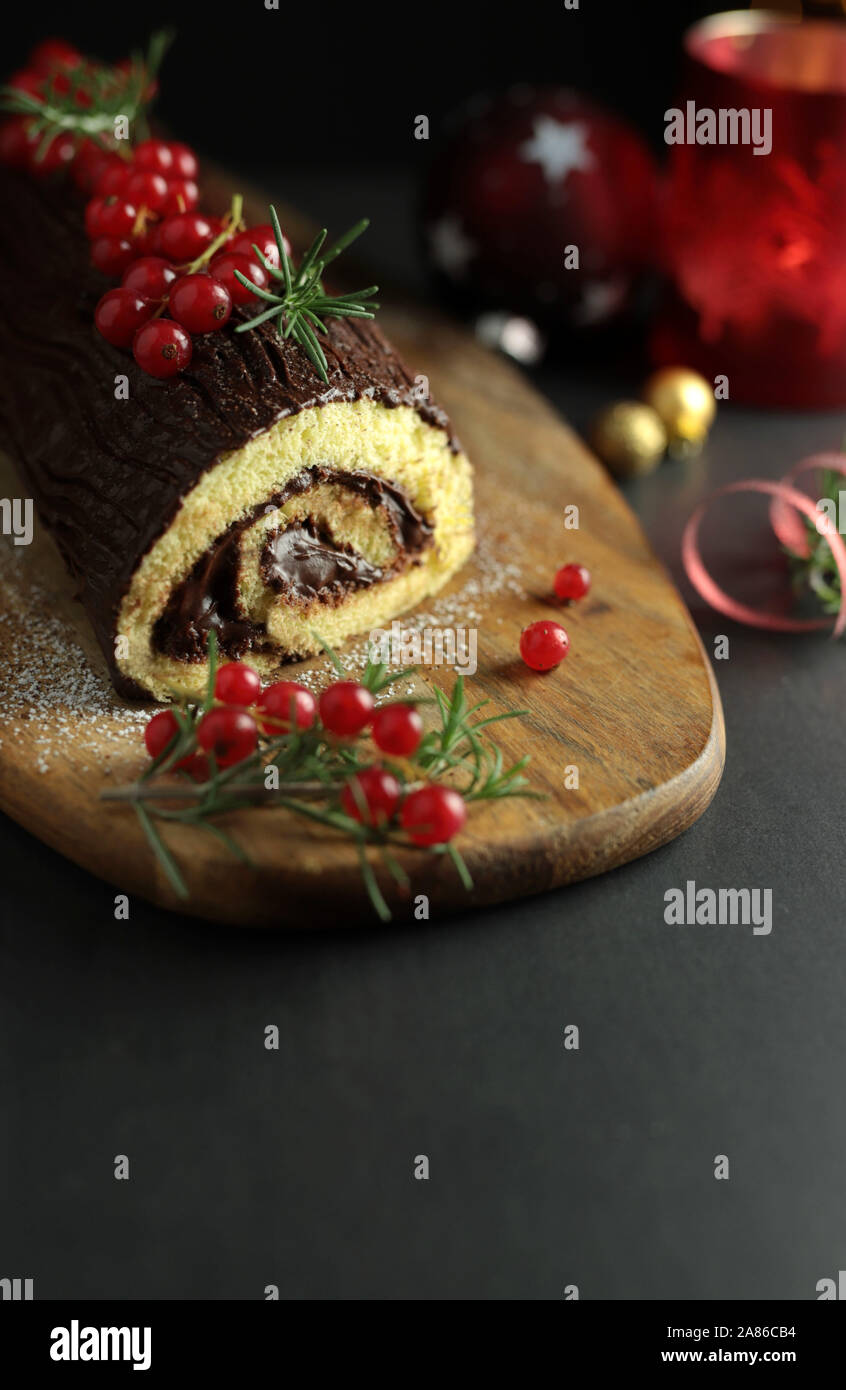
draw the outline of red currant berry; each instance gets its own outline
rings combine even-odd
[[[437,784],[430,784],[409,794],[402,807],[401,823],[413,843],[424,846],[445,843],[453,838],[464,826],[467,816],[466,804],[458,792],[453,789]]]
[[[202,334],[218,330],[224,325],[230,316],[232,308],[231,298],[224,286],[207,274],[199,273],[178,278],[172,287],[169,296],[169,310],[172,317],[191,333]]]
[[[108,236],[98,238],[92,242],[90,258],[92,265],[110,278],[119,278],[136,255],[136,249],[129,240]]]
[[[125,195],[127,183],[133,173],[133,167],[116,155],[107,155],[105,163],[102,164],[93,186],[95,194],[99,197],[108,197],[112,196],[121,197]]]
[[[175,173],[174,166],[174,159],[170,146],[165,142],[154,139],[148,139],[139,143],[135,149],[135,163],[138,169],[163,175],[168,179]]]
[[[143,256],[133,261],[122,277],[122,285],[147,300],[160,301],[168,292],[169,287],[177,278],[177,273],[168,261],[159,256]]]
[[[374,703],[372,694],[364,687],[352,681],[338,681],[322,693],[319,700],[320,717],[324,727],[327,731],[340,736],[353,736],[359,733],[369,722],[372,717]]]
[[[154,319],[143,325],[138,331],[133,342],[133,353],[136,363],[148,374],[158,378],[169,378],[185,368],[190,363],[192,355],[192,344],[190,336],[180,325],[170,320]]]
[[[370,767],[356,774],[346,783],[341,795],[341,804],[347,815],[374,828],[384,826],[393,818],[399,805],[401,794],[400,783],[389,771],[376,767]]]
[[[582,565],[571,563],[560,568],[556,573],[554,579],[554,589],[558,598],[564,600],[577,600],[585,596],[589,590],[591,581],[590,572]]]
[[[143,207],[156,212],[162,211],[168,195],[168,184],[162,175],[141,169],[131,172],[125,187],[124,196],[137,207]]]
[[[153,315],[156,306],[129,289],[122,287],[107,291],[99,301],[95,311],[95,324],[101,335],[112,345],[121,348],[131,347],[137,329]]]
[[[193,260],[203,252],[215,237],[214,228],[210,220],[192,211],[167,217],[160,226],[160,245],[163,254],[175,263],[181,263]]]
[[[535,671],[549,671],[560,663],[567,654],[569,646],[569,638],[564,628],[556,622],[538,621],[528,626],[522,631],[520,641],[520,653],[525,664]]]
[[[30,167],[33,172],[39,175],[48,175],[71,166],[75,157],[76,151],[74,138],[68,132],[54,137],[47,149],[39,153],[37,148],[30,161]]]
[[[244,709],[230,708],[216,708],[205,714],[199,723],[197,734],[199,744],[206,752],[215,756],[219,767],[229,767],[247,758],[256,749],[258,732],[255,720]]]
[[[280,263],[279,251],[272,226],[267,223],[246,230],[235,237],[228,249],[236,253],[245,255],[255,260],[254,244],[261,251],[268,263],[279,269]],[[283,241],[287,255],[291,256],[291,246],[283,233]]]
[[[206,782],[210,778],[211,770],[209,760],[205,754],[195,753],[179,761],[176,766],[187,773],[198,783]]]
[[[38,139],[31,131],[29,119],[23,116],[13,116],[0,125],[0,161],[5,165],[21,168],[28,166],[33,150],[37,147]]]
[[[83,55],[75,48],[63,39],[53,37],[44,40],[37,44],[30,54],[30,64],[40,72],[47,73],[63,67],[74,67],[80,65],[83,61]]]
[[[199,169],[198,161],[196,155],[187,145],[177,142],[170,142],[169,147],[172,158],[172,167],[169,177],[196,180]]]
[[[133,239],[136,248],[136,252],[139,257],[155,256],[159,254],[160,248],[160,229],[161,223],[151,214],[145,213],[141,215],[140,224],[134,234]]]
[[[257,700],[261,692],[261,682],[259,676],[253,669],[238,662],[230,662],[221,666],[216,675],[214,690],[215,697],[227,705],[243,707],[252,706]]]
[[[259,720],[263,733],[272,736],[290,732],[292,717],[297,730],[303,730],[311,727],[315,720],[317,708],[315,698],[307,688],[294,682],[282,681],[271,685],[264,690],[258,699],[258,707],[264,717]]]
[[[267,272],[253,259],[239,253],[233,253],[227,250],[220,253],[214,257],[209,267],[211,276],[226,288],[232,301],[235,305],[255,304],[257,298],[235,277],[235,270],[239,271],[259,288],[266,288],[269,278]]]
[[[22,69],[14,74],[8,80],[8,86],[40,99],[44,83],[44,74],[36,72],[30,69]]]
[[[147,750],[151,758],[155,759],[167,748],[179,732],[179,726],[172,710],[164,710],[153,716],[146,725],[144,732],[144,739]]]
[[[386,706],[377,711],[373,719],[371,732],[374,742],[381,751],[394,756],[408,756],[416,750],[421,741],[423,730],[423,722],[417,710],[407,704],[396,704]]]
[[[168,216],[193,211],[197,206],[199,199],[199,190],[196,182],[189,179],[170,179],[167,184],[167,191],[160,210],[164,216]]]
[[[137,217],[137,210],[135,205],[115,195],[104,197],[98,196],[91,199],[85,208],[85,229],[90,240],[105,236],[126,237],[131,233]]]

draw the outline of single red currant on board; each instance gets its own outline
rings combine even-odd
[[[160,209],[164,216],[168,216],[191,211],[195,209],[199,200],[199,189],[197,183],[190,179],[170,179],[167,184],[167,191]]]
[[[560,568],[556,573],[554,579],[554,589],[558,598],[564,600],[577,600],[585,596],[589,590],[591,579],[590,572],[583,566],[572,562]]]
[[[162,222],[159,237],[162,254],[175,263],[189,262],[199,256],[209,246],[215,235],[215,230],[211,220],[193,211],[169,216]]]
[[[258,698],[258,707],[262,716],[259,720],[262,731],[269,736],[285,734],[290,731],[292,719],[297,730],[305,730],[312,726],[316,718],[317,706],[314,696],[306,687],[294,682],[277,682],[266,688]]]
[[[226,704],[231,706],[248,707],[255,703],[261,693],[261,682],[259,676],[253,669],[238,662],[230,662],[221,666],[216,673],[214,692],[216,698]]]
[[[132,262],[122,277],[122,285],[145,299],[159,301],[167,294],[169,286],[177,279],[177,273],[170,263],[162,257],[152,256],[143,256]]]
[[[134,153],[135,163],[138,169],[163,175],[168,179],[175,174],[173,153],[168,143],[154,139],[147,139],[136,145]]]
[[[148,374],[158,378],[168,378],[178,373],[190,363],[192,354],[192,339],[180,325],[170,320],[154,319],[143,325],[138,331],[133,342],[133,353],[136,363]]]
[[[560,663],[567,654],[569,646],[569,638],[564,628],[555,622],[545,621],[538,621],[525,628],[520,636],[520,653],[525,664],[534,670],[544,672],[552,669]]]
[[[262,224],[238,234],[232,241],[228,249],[238,254],[243,254],[255,260],[254,244],[258,248],[270,265],[279,268],[280,264],[279,251],[272,226],[268,224]],[[283,242],[287,256],[291,256],[291,245],[283,233]]]
[[[143,207],[155,212],[163,211],[168,196],[169,186],[163,175],[147,170],[139,169],[130,172],[123,192],[126,199],[139,208]]]
[[[242,254],[226,250],[215,256],[210,265],[210,274],[226,288],[233,303],[239,305],[250,303],[254,304],[256,297],[235,276],[236,269],[259,288],[266,288],[269,278],[267,272],[254,260]]]
[[[423,722],[416,709],[406,704],[392,704],[379,709],[373,718],[371,731],[374,742],[381,751],[394,756],[408,756],[416,750],[420,743],[423,731]]]
[[[386,825],[395,815],[401,796],[401,786],[397,779],[387,770],[377,767],[370,767],[352,776],[344,787],[341,796],[342,807],[347,815],[374,828]]]
[[[153,716],[147,724],[144,731],[144,739],[146,748],[151,758],[155,759],[165,750],[179,732],[179,726],[172,710],[165,710]]]
[[[453,789],[435,784],[430,784],[409,794],[402,806],[401,823],[413,843],[424,846],[446,843],[464,827],[467,815],[466,804],[460,794]]]
[[[99,301],[95,310],[95,324],[101,335],[112,345],[121,348],[130,348],[137,330],[153,315],[156,306],[130,289],[122,287],[107,291]]]
[[[373,695],[364,687],[352,681],[338,681],[322,693],[319,700],[320,717],[324,727],[329,732],[344,737],[355,736],[368,724],[372,716],[374,706]]]
[[[168,147],[172,157],[172,172],[167,177],[196,180],[199,169],[198,161],[194,152],[185,144],[178,142],[170,142]]]
[[[230,708],[215,708],[204,715],[198,726],[197,737],[199,744],[206,752],[215,756],[219,767],[224,768],[244,760],[254,751],[257,745],[258,732],[256,722],[244,709]]]
[[[120,277],[136,255],[136,249],[128,239],[111,236],[101,236],[92,242],[90,257],[92,265],[106,275],[112,278]]]
[[[105,236],[126,237],[132,232],[137,216],[137,207],[127,200],[116,195],[110,195],[105,197],[97,196],[90,200],[85,209],[85,226],[87,235],[91,240]]]
[[[204,334],[220,329],[229,319],[232,309],[232,301],[226,288],[209,274],[199,273],[178,278],[169,291],[169,310],[172,317],[190,332],[196,334]]]

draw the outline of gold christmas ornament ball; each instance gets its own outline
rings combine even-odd
[[[713,386],[697,372],[683,367],[666,367],[652,374],[644,386],[643,398],[660,416],[667,433],[671,453],[682,456],[697,452],[704,442],[716,414],[716,403]]]
[[[622,478],[641,476],[653,472],[666,451],[668,442],[666,430],[659,415],[651,406],[638,401],[620,401],[603,410],[592,423],[591,439],[594,449],[615,476]]]

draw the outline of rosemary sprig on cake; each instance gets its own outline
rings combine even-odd
[[[328,234],[325,228],[318,233],[296,269],[292,263],[275,209],[272,205],[269,210],[279,256],[279,267],[272,263],[256,244],[253,249],[261,265],[278,287],[275,291],[257,285],[237,269],[234,274],[243,287],[271,306],[236,328],[237,333],[248,331],[274,318],[280,335],[294,340],[302,348],[324,382],[328,382],[326,356],[316,334],[327,332],[325,321],[328,317],[356,317],[372,319],[380,305],[371,302],[379,287],[372,286],[339,297],[326,294],[322,281],[324,271],[369,225],[368,219],[361,219],[327,250],[322,250]]]
[[[408,888],[408,877],[394,854],[398,848],[448,856],[468,891],[473,882],[454,839],[464,826],[470,804],[516,796],[535,797],[524,774],[528,756],[508,766],[486,732],[496,722],[518,718],[526,711],[514,710],[482,716],[487,699],[469,705],[461,675],[449,695],[435,689],[436,726],[425,732],[415,703],[396,699],[376,707],[374,698],[415,673],[415,667],[392,672],[371,658],[359,683],[350,680],[336,654],[324,643],[337,675],[318,700],[303,686],[284,681],[262,688],[257,674],[237,661],[218,666],[215,632],[209,634],[209,677],[203,701],[182,700],[151,718],[144,740],[153,760],[134,783],[104,792],[101,799],[132,804],[151,847],[179,897],[189,896],[183,875],[161,832],[169,822],[206,830],[244,863],[250,858],[218,822],[226,814],[247,808],[281,807],[353,842],[370,902],[383,922],[392,917],[366,851],[373,847],[400,888]]]

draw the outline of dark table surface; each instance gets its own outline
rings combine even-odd
[[[846,971],[843,855],[846,655],[824,636],[793,638],[743,630],[712,614],[685,588],[706,646],[727,632],[731,656],[714,664],[726,712],[728,765],[714,805],[686,835],[637,863],[569,889],[466,917],[407,928],[291,935],[228,930],[165,914],[133,899],[129,922],[114,921],[114,891],[63,860],[8,820],[0,822],[3,876],[0,1053],[4,1121],[0,1143],[2,1276],[33,1277],[36,1297],[262,1298],[269,1283],[290,1298],[561,1298],[572,1283],[589,1299],[814,1298],[816,1281],[846,1266],[844,1066]],[[698,498],[721,482],[747,475],[777,477],[803,455],[841,442],[846,415],[771,414],[723,406],[705,453],[689,465],[667,465],[626,491],[655,548],[679,579],[679,530]],[[336,226],[372,209],[371,254],[413,282],[412,203],[401,180],[363,181],[341,172],[288,180],[286,195]],[[741,927],[677,927],[664,924],[664,893],[692,878],[700,886],[772,889],[772,934]],[[536,381],[577,428],[637,380],[546,365]],[[755,555],[771,556],[762,506],[751,503],[712,531],[715,563],[742,575]],[[130,1180],[115,1181],[115,1155],[129,1156]],[[429,1156],[430,1180],[414,1180],[414,1159]],[[564,1049],[564,1029],[579,1026],[580,1050]],[[718,1154],[730,1159],[730,1180],[714,1180]],[[279,1051],[264,1049],[267,1025],[279,1026]]]

